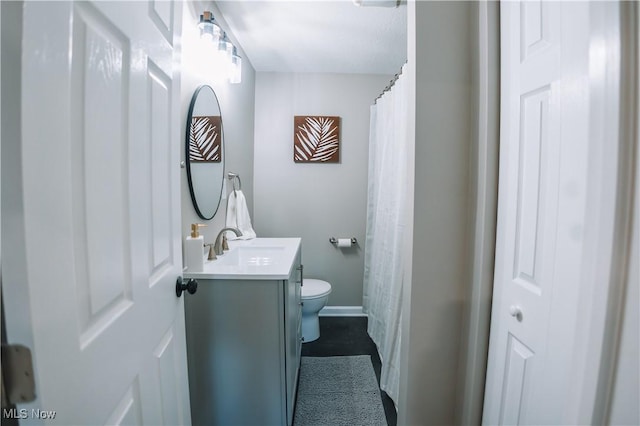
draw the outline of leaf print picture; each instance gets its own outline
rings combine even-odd
[[[221,139],[220,135],[221,121],[221,116],[193,116],[190,123],[189,140],[189,160],[192,162],[221,162]]]
[[[340,117],[336,116],[294,116],[294,161],[297,163],[335,163],[339,162],[339,153]]]

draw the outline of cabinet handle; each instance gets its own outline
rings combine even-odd
[[[300,271],[300,281],[298,282],[301,286],[301,287],[303,286],[303,282],[304,278],[303,279],[304,273],[304,265],[301,264],[297,269]]]
[[[176,284],[176,293],[177,297],[181,297],[182,293],[186,291],[190,294],[195,294],[197,290],[198,284],[196,280],[192,278],[184,281],[181,277],[178,277]]]
[[[304,306],[304,302],[299,302],[300,307],[301,306]]]

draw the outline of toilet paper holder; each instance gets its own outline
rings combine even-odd
[[[338,239],[334,237],[331,237],[329,240],[330,243],[335,245],[336,244],[338,243]],[[351,237],[350,240],[351,240],[351,244],[353,245],[357,244],[357,240],[355,237]]]

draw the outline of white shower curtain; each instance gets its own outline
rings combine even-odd
[[[383,94],[371,108],[370,127],[368,192],[367,224],[363,298],[363,307],[368,316],[368,333],[376,344],[382,361],[380,385],[397,405],[399,389],[399,355],[401,336],[402,293],[404,277],[405,253],[405,238],[411,227],[407,222],[409,194],[408,188],[409,180],[408,164],[411,146],[407,126],[407,114],[408,94],[405,73],[400,75],[391,90]]]

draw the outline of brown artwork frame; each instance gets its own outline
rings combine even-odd
[[[340,116],[294,116],[293,160],[297,163],[338,163],[340,158]]]
[[[221,144],[222,140],[222,118],[219,116],[193,116],[191,119],[189,133],[189,161],[196,163],[219,163],[222,159],[222,148]]]

